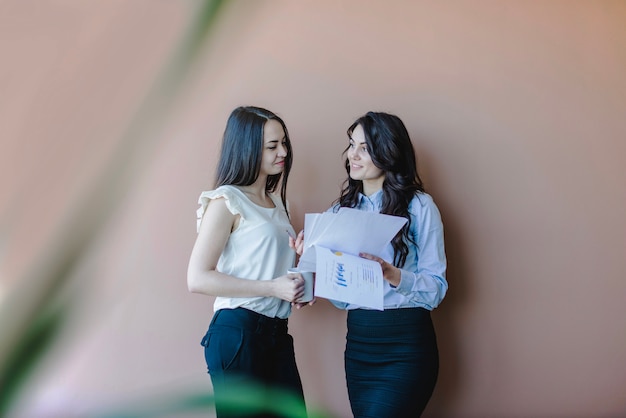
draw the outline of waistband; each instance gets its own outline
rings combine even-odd
[[[389,309],[384,311],[361,309],[348,310],[347,322],[348,332],[375,336],[379,333],[396,333],[404,334],[410,329],[416,326],[420,327],[425,325],[432,324],[431,319],[430,311],[420,307],[409,308]]]
[[[268,317],[253,311],[241,307],[232,309],[221,309],[216,312],[211,322],[217,325],[239,327],[258,333],[274,335],[286,334],[288,330],[288,320],[286,319]]]

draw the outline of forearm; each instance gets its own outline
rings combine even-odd
[[[444,273],[438,274],[430,272],[413,272],[405,270],[401,270],[401,279],[400,284],[394,289],[399,293],[411,300],[425,305],[432,309],[436,308],[444,298],[448,288],[448,284]]]
[[[221,273],[215,270],[208,271],[189,271],[187,278],[189,291],[193,293],[205,294],[210,296],[231,297],[263,297],[274,296],[273,288],[274,284],[273,280],[252,280],[244,279]]]

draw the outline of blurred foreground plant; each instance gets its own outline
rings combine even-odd
[[[310,408],[305,412],[299,399],[291,394],[279,389],[271,389],[250,383],[246,384],[239,384],[231,389],[225,390],[221,396],[221,404],[224,410],[237,414],[268,413],[287,418],[332,418],[328,414]],[[187,392],[167,397],[144,399],[142,401],[105,411],[93,418],[137,418],[160,417],[171,417],[177,414],[199,411],[213,411],[214,401],[213,396],[202,393]]]
[[[0,304],[0,417],[8,414],[38,363],[48,351],[72,310],[75,289],[71,285],[71,278],[116,208],[118,203],[132,186],[134,180],[149,161],[149,157],[157,145],[159,123],[165,119],[208,36],[224,0],[202,0],[194,22],[190,26],[188,32],[165,65],[125,131],[109,163],[91,184],[76,197],[68,212],[56,225],[48,246],[30,262],[27,271],[13,280]],[[11,219],[0,219],[0,242],[5,242]]]

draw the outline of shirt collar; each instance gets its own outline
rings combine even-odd
[[[375,209],[380,209],[382,202],[383,193],[382,188],[369,196],[364,195],[363,193],[359,193],[359,199],[358,206],[360,207],[367,206],[371,207]]]

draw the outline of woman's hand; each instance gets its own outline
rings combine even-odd
[[[302,303],[300,302],[293,302],[292,301],[291,306],[297,308],[295,309],[300,309],[305,306],[310,305],[312,306],[316,302],[316,298],[314,296],[313,299],[311,301]]]
[[[388,281],[391,285],[395,287],[399,286],[401,279],[401,271],[397,268],[391,264],[387,262],[381,258],[367,253],[359,253],[359,256],[363,258],[378,262],[381,266],[384,279]]]
[[[302,255],[304,244],[304,230],[300,231],[295,239],[291,236],[289,236],[289,243],[290,247],[294,249],[299,256]]]
[[[304,279],[297,273],[290,273],[279,277],[272,280],[272,289],[273,287],[272,295],[283,300],[294,303],[304,295],[305,285]]]

